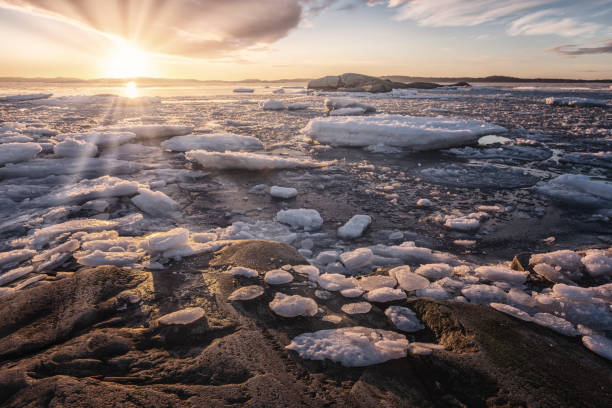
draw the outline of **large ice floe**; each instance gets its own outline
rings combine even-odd
[[[321,167],[330,163],[318,162],[306,159],[291,158],[269,155],[241,152],[210,152],[202,150],[193,150],[186,152],[185,156],[187,160],[195,162],[205,168],[224,170],[264,170],[281,169],[308,168]]]
[[[5,143],[0,146],[0,165],[4,165],[10,163],[16,163],[26,161],[31,159],[38,155],[42,150],[41,146],[37,143],[25,142],[27,143]]]
[[[539,178],[519,168],[505,167],[501,167],[488,163],[484,164],[451,164],[447,166],[427,168],[421,171],[422,178],[427,181],[439,184],[465,187],[476,188],[500,188],[509,189],[533,186],[539,181]]]
[[[423,117],[381,114],[372,116],[356,117],[329,117],[312,119],[306,127],[302,130],[304,134],[319,142],[336,146],[346,146],[361,147],[380,144],[417,150],[431,150],[458,146],[473,143],[482,135],[506,132],[505,128],[482,121],[441,117]]]
[[[330,330],[322,330],[312,333],[304,333],[294,338],[286,348],[297,352],[303,359],[322,360],[328,359],[349,367],[356,367],[377,364],[393,359],[406,357],[409,343],[405,336],[396,332],[357,326]]]
[[[192,135],[177,136],[161,143],[161,146],[165,149],[173,151],[182,152],[193,150],[217,151],[221,152],[228,151],[239,151],[243,150],[247,151],[258,150],[262,150],[265,146],[257,138],[250,136],[244,136],[232,134],[212,133],[214,134]]]
[[[0,97],[0,102],[17,102],[37,100],[50,98],[54,94],[48,93],[35,93],[31,94],[19,94],[4,96]]]
[[[548,196],[564,204],[569,205],[600,208],[612,208],[612,184],[604,181],[591,180],[587,175],[568,174],[564,174],[546,182],[537,183],[536,190],[540,193]]]
[[[558,106],[588,107],[607,107],[608,103],[604,100],[592,98],[570,97],[549,97],[544,100],[547,105]]]

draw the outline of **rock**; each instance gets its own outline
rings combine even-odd
[[[406,88],[405,84],[390,81],[385,79],[354,73],[346,73],[339,76],[328,76],[312,80],[308,84],[308,89],[312,89],[332,91],[359,92],[371,92],[373,93],[388,92],[395,88]]]

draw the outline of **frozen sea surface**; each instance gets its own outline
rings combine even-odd
[[[0,101],[0,281],[8,292],[40,283],[45,273],[103,264],[160,269],[182,257],[215,251],[237,239],[265,238],[290,243],[314,266],[307,273],[323,298],[348,289],[346,302],[359,303],[353,296],[380,303],[415,296],[507,305],[498,308],[565,333],[578,333],[577,324],[584,324],[599,333],[611,330],[610,294],[612,227],[612,167],[609,162],[612,150],[612,91],[599,87],[511,87],[498,85],[382,94],[336,94],[307,92],[304,88],[247,84],[254,92],[234,92],[235,87],[143,89],[141,98],[127,99],[118,90],[74,89],[39,85],[0,89]],[[531,266],[554,283],[587,286],[591,301],[560,295],[548,287],[530,286],[505,270],[515,254],[553,252],[568,249],[574,254],[576,266],[569,269],[555,264],[557,257]],[[401,137],[452,136],[452,132],[471,132],[473,123],[496,134],[465,138],[454,149],[414,151],[399,142],[387,147],[378,122],[364,133],[359,123],[371,123],[373,115],[392,115],[406,128]],[[342,128],[341,139],[359,135],[361,143],[336,143],[335,130],[317,142],[302,133],[312,121],[323,121],[329,113],[324,101],[331,96],[353,99],[376,108],[376,112],[330,120]],[[362,294],[354,277],[392,269],[399,287],[372,287]],[[548,97],[597,99],[607,104],[546,104]],[[444,276],[422,277],[420,266],[443,263]],[[368,221],[348,235],[343,226],[357,214]],[[279,100],[279,110],[262,109],[269,99]],[[278,186],[294,189],[288,197],[278,197]],[[496,265],[495,273],[482,273],[487,265]],[[317,313],[310,301],[307,316]],[[163,248],[155,243],[163,238]]]

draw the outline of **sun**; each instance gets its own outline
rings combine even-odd
[[[126,42],[123,42],[118,44],[111,54],[107,59],[106,76],[113,78],[125,78],[148,77],[153,76],[151,58],[149,54],[137,48]]]
[[[124,93],[126,97],[131,98],[135,98],[139,96],[139,91],[137,87],[135,82],[131,81],[126,84],[126,85],[124,89]]]

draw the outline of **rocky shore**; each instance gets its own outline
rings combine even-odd
[[[268,305],[278,292],[312,297],[313,287],[307,277],[295,273],[292,284],[268,285],[259,274],[287,265],[306,265],[306,260],[290,245],[265,241],[249,240],[236,242],[215,253],[190,256],[161,271],[148,272],[133,269],[103,266],[80,271],[46,285],[14,293],[0,298],[0,402],[4,407],[27,407],[44,406],[81,407],[125,406],[140,407],[252,406],[425,407],[502,407],[519,406],[542,407],[606,407],[612,396],[611,363],[585,349],[579,341],[507,315],[485,306],[458,302],[419,299],[373,302],[372,313],[342,316],[342,327],[366,326],[376,330],[394,330],[381,311],[391,304],[411,308],[425,328],[406,336],[414,344],[436,343],[442,346],[427,353],[408,352],[404,357],[368,367],[346,367],[330,361],[305,360],[285,347],[300,333],[337,328],[336,324],[320,318],[319,314],[338,312],[341,295],[318,300],[317,316],[285,318],[273,313]],[[251,300],[231,301],[227,299],[235,290],[248,285],[262,286],[264,294]],[[233,276],[226,271],[238,266],[258,271],[257,277]],[[372,275],[387,273],[382,269]]]

